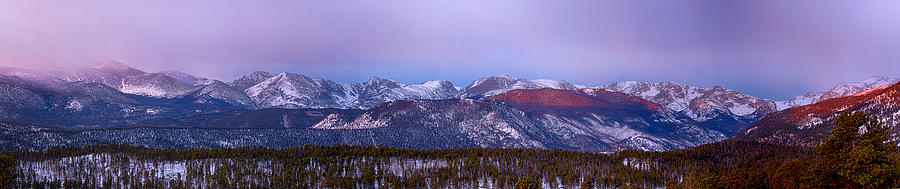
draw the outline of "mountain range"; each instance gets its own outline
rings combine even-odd
[[[446,147],[448,142],[486,147],[525,147],[569,149],[591,151],[612,151],[624,149],[665,150],[685,148],[730,138],[778,142],[783,140],[784,129],[770,126],[787,120],[791,123],[818,123],[827,125],[809,127],[827,129],[828,117],[824,114],[801,119],[783,119],[778,115],[793,115],[800,108],[822,104],[844,104],[863,100],[839,100],[852,97],[869,99],[878,97],[858,93],[886,90],[878,87],[898,81],[888,77],[877,77],[858,82],[841,84],[827,91],[808,93],[786,101],[775,101],[756,97],[718,86],[710,88],[690,86],[669,82],[624,81],[596,87],[587,87],[559,80],[540,79],[532,80],[503,75],[478,79],[464,88],[447,81],[438,80],[407,84],[375,76],[365,82],[345,83],[291,73],[271,73],[258,71],[230,82],[209,79],[175,71],[148,73],[117,62],[109,62],[69,72],[38,71],[0,66],[0,122],[69,130],[97,129],[166,128],[290,129],[299,131],[305,137],[339,134],[331,142],[375,145],[389,143],[397,145]],[[360,131],[380,132],[385,136],[422,138],[416,141],[373,137],[371,141],[354,139]],[[815,140],[792,139],[788,142],[811,143]]]
[[[834,120],[841,112],[850,111],[861,111],[877,119],[891,131],[891,140],[900,140],[900,100],[900,83],[894,83],[889,85],[881,86],[846,96],[822,100],[812,104],[794,107],[768,115],[737,133],[733,138],[741,140],[753,140],[772,143],[808,146],[813,146],[820,143],[830,135],[831,130],[835,127]]]

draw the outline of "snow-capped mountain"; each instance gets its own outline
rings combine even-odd
[[[324,79],[313,79],[301,74],[284,73],[273,75],[263,72],[255,72],[231,83],[238,88],[260,81],[248,87],[245,91],[260,107],[301,108],[332,108],[355,109],[367,109],[382,103],[397,100],[420,99],[442,99],[454,97],[460,93],[460,89],[447,81],[429,81],[418,84],[405,84],[391,80],[378,77],[374,77],[366,82],[347,84]]]
[[[776,102],[776,106],[778,109],[780,111],[788,108],[805,105],[812,104],[820,100],[825,92],[809,92],[802,95],[783,101],[774,101]]]
[[[105,62],[71,72],[45,73],[18,68],[2,67],[0,73],[5,75],[58,78],[70,82],[91,82],[104,84],[123,93],[169,99],[178,99],[177,103],[216,104],[226,104],[248,109],[265,108],[322,108],[367,109],[384,102],[412,99],[443,99],[456,97],[463,90],[447,81],[429,81],[417,84],[405,84],[375,76],[368,81],[359,83],[341,83],[324,79],[313,79],[303,75],[286,73],[276,74],[258,71],[228,83],[224,87],[222,82],[192,75],[177,71],[168,71],[156,73],[148,73],[128,66],[119,62]]]
[[[194,87],[161,73],[148,73],[119,64],[113,63],[82,69],[77,72],[42,72],[16,68],[0,68],[0,93],[4,94],[0,101],[0,119],[7,121],[25,122],[51,126],[59,125],[70,126],[99,127],[128,125],[143,119],[158,117],[175,117],[193,114],[198,114],[229,110],[245,110],[255,108],[255,103],[241,91],[236,90],[224,83],[213,80],[208,80]],[[157,96],[170,96],[170,98],[153,98],[147,93],[137,93],[129,90],[128,86],[148,86],[166,90],[173,83],[177,86],[183,85],[185,90],[189,91],[177,96],[173,94]],[[108,83],[117,80],[124,83],[126,87],[118,89]],[[145,84],[129,85],[141,79]]]
[[[459,94],[461,89],[455,86],[450,82],[441,80],[429,81],[418,84],[403,84],[392,80],[381,78],[376,76],[363,83],[356,84],[355,86],[358,87],[359,95],[356,100],[351,106],[363,108],[363,109],[370,108],[382,103],[399,100],[420,99],[445,99],[452,98]]]
[[[619,82],[596,88],[587,88],[564,81],[543,79],[529,80],[504,75],[479,79],[465,88],[460,88],[447,81],[436,80],[415,84],[407,84],[379,77],[356,83],[343,83],[320,78],[311,78],[301,74],[256,72],[228,83],[174,71],[149,73],[113,62],[71,72],[39,72],[17,68],[0,67],[0,122],[14,122],[56,127],[77,127],[104,128],[117,126],[140,127],[284,128],[309,130],[308,134],[327,136],[368,136],[371,144],[393,144],[426,147],[470,146],[555,148],[594,151],[612,151],[626,149],[660,150],[679,149],[722,140],[737,133],[735,137],[769,141],[782,140],[804,144],[824,133],[833,113],[844,109],[863,110],[883,118],[886,123],[895,125],[899,122],[895,87],[877,87],[895,79],[881,77],[837,86],[829,91],[808,93],[789,101],[774,102],[720,87],[705,88],[688,86],[669,82]],[[816,105],[801,106],[773,114],[743,131],[744,127],[783,106],[798,106],[816,101]],[[375,133],[392,137],[374,137]],[[351,139],[360,144],[362,139]],[[411,137],[401,140],[393,138]]]
[[[223,82],[215,80],[209,80],[207,84],[201,86],[193,91],[188,93],[180,98],[190,98],[191,103],[200,104],[214,104],[218,103],[236,107],[240,109],[255,109],[257,105],[253,100],[242,91],[236,89]]]
[[[129,124],[133,121],[152,114],[164,108],[143,104],[145,99],[139,96],[126,94],[104,84],[89,82],[70,82],[50,77],[42,77],[34,75],[21,76],[1,75],[0,81],[0,120],[6,122],[20,122],[52,126],[53,125],[63,125],[69,127],[104,125]]]
[[[250,74],[251,75],[244,76],[229,83],[229,85],[235,88],[235,89],[243,91],[268,79],[274,76],[274,74],[267,72],[259,71],[257,71]]]
[[[894,78],[882,76],[874,76],[858,82],[849,82],[840,84],[826,91],[818,92],[810,92],[800,96],[784,101],[776,101],[778,110],[783,110],[792,107],[810,104],[823,100],[847,96],[871,89],[895,83],[900,81],[900,78]]]
[[[337,113],[329,115],[311,129],[342,130],[348,131],[393,128],[430,130],[435,136],[459,138],[466,143],[471,143],[485,147],[527,147],[572,149],[590,151],[609,151],[625,149],[661,150],[684,148],[726,139],[725,135],[714,129],[703,126],[683,114],[663,108],[659,105],[643,99],[626,94],[598,89],[566,90],[543,88],[531,90],[518,89],[494,95],[481,100],[467,99],[425,100],[404,100],[385,103],[360,113],[350,115]]]
[[[600,88],[631,94],[654,102],[676,111],[682,111],[696,120],[703,121],[716,117],[709,114],[714,110],[729,114],[728,116],[734,117],[739,120],[745,119],[754,121],[766,114],[772,112],[776,109],[774,102],[770,100],[763,99],[745,94],[737,91],[716,86],[712,88],[706,88],[689,86],[671,82],[653,82],[625,81],[613,83]]]
[[[44,74],[37,71],[21,68],[12,67],[0,66],[0,75],[16,77],[50,77],[45,74]]]
[[[819,100],[829,99],[834,98],[848,96],[862,92],[871,89],[892,84],[898,82],[898,78],[893,78],[881,76],[877,76],[875,77],[868,78],[862,81],[856,82],[845,83],[838,85],[827,91],[821,96]]]
[[[182,82],[191,84],[197,86],[195,85],[209,84],[207,83],[214,81],[206,78],[200,77],[178,71],[172,70],[169,71],[159,72],[162,74],[170,77]]]
[[[314,80],[304,75],[287,73],[280,73],[246,89],[245,93],[253,99],[260,107],[299,108],[348,108],[346,104],[340,102],[350,102],[356,96],[353,90],[349,85],[333,84],[325,80]]]
[[[834,127],[834,119],[843,111],[862,111],[869,116],[877,117],[881,123],[889,128],[892,140],[900,140],[900,83],[893,84],[878,87],[842,97],[826,99],[807,105],[789,108],[769,115],[739,132],[732,138],[743,140],[754,140],[773,143],[809,146],[813,146],[822,142]]]
[[[356,115],[331,114],[322,121],[310,128],[315,129],[320,129],[350,132],[354,130],[366,129],[370,130],[383,129],[423,130],[432,138],[455,138],[462,143],[474,144],[478,146],[537,148],[545,148],[551,145],[538,140],[541,134],[540,129],[531,124],[518,112],[508,107],[498,106],[485,102],[468,99],[422,100],[404,100],[385,103]],[[421,141],[410,146],[450,145],[448,144],[431,144],[427,141]]]
[[[547,88],[569,90],[574,90],[579,88],[579,87],[565,81],[559,80],[540,79],[532,80],[516,78],[506,74],[479,79],[475,81],[465,88],[460,96],[463,98],[481,98],[501,93],[515,89],[532,89]]]
[[[195,84],[182,81],[171,77],[164,73],[147,73],[137,69],[132,68],[122,63],[116,62],[105,62],[89,68],[84,68],[75,72],[66,73],[59,78],[69,81],[80,81],[101,83],[116,89],[124,93],[155,97],[172,98],[179,96],[191,91],[195,88]]]
[[[40,93],[40,91],[34,90],[40,83],[59,86],[62,81],[56,80],[50,80],[42,82],[27,78],[26,76],[19,76],[23,74],[16,74],[10,72],[4,72],[4,74],[0,76],[0,117],[7,119],[21,119],[28,116],[25,112],[36,110],[46,109],[51,106],[43,97]],[[17,72],[21,73],[25,72]]]

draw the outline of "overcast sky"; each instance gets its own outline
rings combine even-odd
[[[180,0],[140,1],[84,1],[0,0],[0,65],[34,68],[58,69],[102,61],[120,61],[146,71],[178,70],[197,75],[229,81],[255,70],[298,73],[345,82],[363,81],[375,75],[410,83],[436,79],[450,80],[461,87],[481,77],[506,73],[523,78],[552,78],[593,86],[624,80],[669,81],[708,87],[718,85],[761,97],[782,100],[813,90],[824,90],[840,82],[861,80],[873,75],[900,76],[900,1],[669,1],[665,0],[589,1],[462,0],[356,1],[184,1]]]

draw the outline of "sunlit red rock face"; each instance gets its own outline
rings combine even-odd
[[[900,118],[900,83],[895,83],[891,85],[879,87],[848,96],[823,100],[813,104],[791,108],[765,116],[763,119],[749,126],[735,135],[732,139],[753,140],[776,143],[812,146],[818,144],[830,135],[830,130],[834,127],[833,120],[837,115],[844,111],[862,111],[871,116],[877,117],[887,126],[891,128],[893,139],[898,138]]]
[[[868,90],[849,96],[838,98],[834,98],[823,100],[811,105],[806,105],[788,109],[786,110],[789,119],[795,121],[810,116],[824,116],[834,114],[843,110],[853,109],[867,102],[871,101],[875,103],[890,103],[896,101],[896,94],[898,90],[898,86],[895,84],[881,87]]]
[[[659,110],[661,106],[646,100],[628,94],[599,89],[593,89],[589,88],[576,90],[563,90],[557,89],[544,88],[540,89],[517,89],[489,97],[488,99],[505,102],[512,106],[527,112],[540,113],[557,112],[563,110],[571,111],[584,110],[641,110],[646,111]]]

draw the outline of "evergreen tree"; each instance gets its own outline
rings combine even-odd
[[[594,188],[593,181],[591,178],[584,178],[581,184],[580,188],[583,189],[592,189]]]
[[[528,177],[522,177],[514,186],[515,189],[536,189],[540,188],[540,183]]]
[[[0,186],[7,186],[11,185],[14,181],[16,177],[15,172],[17,162],[16,161],[12,156],[2,153],[0,153]]]
[[[870,188],[882,188],[890,186],[898,175],[897,167],[891,158],[891,153],[897,150],[895,142],[890,141],[888,129],[881,124],[877,118],[868,119],[862,112],[856,112],[854,113],[843,113],[837,118],[836,123],[839,127],[843,127],[841,132],[852,132],[851,136],[845,136],[841,139],[848,141],[842,141],[843,145],[839,151],[847,154],[832,157],[840,157],[843,159],[838,159],[838,174],[844,177],[855,185]],[[858,134],[861,126],[865,126],[865,133]]]
[[[783,164],[776,174],[776,185],[787,187],[807,184],[805,187],[820,188],[887,188],[893,185],[900,175],[893,154],[896,150],[896,143],[889,138],[889,131],[875,118],[870,119],[862,112],[842,112],[835,120],[835,126],[832,130],[832,134],[821,144],[815,147],[814,151],[817,156],[811,159],[794,161]],[[803,172],[802,166],[808,166]]]

